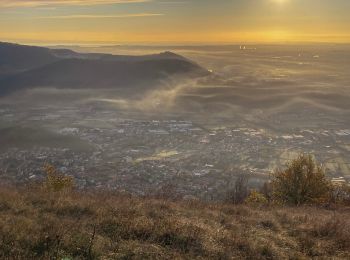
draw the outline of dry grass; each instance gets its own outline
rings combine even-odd
[[[311,258],[328,259],[350,259],[350,211],[333,211],[308,207],[300,208],[257,208],[219,204],[206,204],[201,202],[187,201],[174,202],[158,199],[145,199],[110,193],[88,193],[68,192],[62,194],[35,189],[22,189],[0,188],[0,259],[151,259],[307,259]]]

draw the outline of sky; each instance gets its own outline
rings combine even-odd
[[[215,44],[248,43],[315,42],[350,43],[350,0],[344,0],[173,0],[0,0],[0,41],[43,44]]]

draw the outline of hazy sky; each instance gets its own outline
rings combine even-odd
[[[151,43],[160,44],[203,43],[278,42],[350,42],[350,0],[178,0],[0,0],[0,41],[12,41],[24,43],[41,43],[45,44],[66,43]]]

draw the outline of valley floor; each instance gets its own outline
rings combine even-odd
[[[350,209],[329,210],[310,207],[290,208],[268,207],[260,208],[242,205],[238,206],[223,204],[207,204],[197,201],[169,201],[158,199],[133,197],[126,195],[97,192],[76,193],[78,192],[52,193],[39,188],[8,188],[0,188],[0,259],[7,259],[307,259],[311,258],[324,259],[350,259]]]

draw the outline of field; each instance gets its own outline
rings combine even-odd
[[[334,210],[309,207],[292,208],[288,207],[255,207],[245,205],[209,204],[197,201],[169,201],[158,198],[142,198],[121,194],[101,192],[74,192],[52,193],[37,187],[18,188],[2,187],[0,191],[0,259],[7,259],[209,259],[350,259],[350,209]]]

